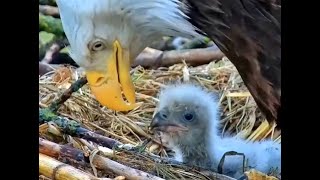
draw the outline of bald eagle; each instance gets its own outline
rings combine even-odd
[[[75,60],[77,64],[85,69],[88,82],[92,92],[101,104],[111,109],[119,111],[127,111],[136,107],[135,96],[135,90],[129,72],[131,63],[143,49],[159,38],[166,36],[177,36],[191,38],[206,36],[213,40],[219,48],[235,66],[255,101],[268,120],[278,120],[278,116],[281,105],[280,99],[281,95],[281,2],[273,0],[86,0],[56,0],[65,33],[70,45],[70,56]]]

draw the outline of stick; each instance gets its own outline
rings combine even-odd
[[[163,179],[158,177],[142,171],[129,167],[126,166],[99,155],[95,155],[93,159],[93,163],[98,169],[102,169],[107,171],[111,171],[115,173],[116,174],[125,176],[128,179],[137,180],[135,179],[144,180],[165,180]],[[39,152],[56,158],[61,157],[69,158],[82,162],[88,162],[88,157],[86,157],[82,151],[74,148],[63,145],[61,145],[39,138]]]
[[[134,61],[131,67],[135,67],[139,65],[144,67],[147,68],[155,68],[174,65],[174,64],[181,63],[184,59],[187,64],[192,66],[196,66],[209,63],[212,61],[221,59],[225,56],[224,55],[219,49],[213,47],[210,47],[206,48],[193,49],[183,50],[162,51],[150,48],[147,48],[141,53],[138,56]]]
[[[133,154],[136,156],[147,157],[151,159],[155,162],[163,164],[169,164],[183,169],[188,172],[189,171],[193,168],[196,168],[201,172],[207,176],[213,179],[218,180],[237,180],[235,179],[225,175],[210,171],[210,170],[199,167],[193,166],[195,167],[191,167],[184,163],[177,161],[174,159],[166,157],[161,157],[157,155],[155,155],[151,153],[143,153],[145,152],[140,153],[135,151],[129,151],[122,148],[119,149],[124,151],[124,152]],[[94,147],[88,143],[85,143],[83,139],[82,143],[83,142],[88,146],[90,150],[94,150],[96,148]],[[109,155],[109,151],[107,156],[108,157]],[[252,179],[248,179],[246,180],[250,180]]]
[[[121,147],[122,143],[113,139],[100,135],[81,127],[79,123],[68,119],[57,116],[51,112],[49,112],[53,114],[45,114],[41,116],[49,116],[47,117],[53,116],[51,120],[52,121],[61,128],[64,133],[91,141],[105,147],[108,147],[109,149],[118,148],[121,150],[132,153],[136,155],[148,156],[154,161],[178,166],[187,170],[191,168],[182,163],[178,162],[173,159],[169,158],[165,158],[154,155],[146,154],[139,154],[133,151],[129,151],[125,148]],[[88,162],[87,158],[80,150],[76,151],[78,149],[72,150],[73,148],[67,146],[55,144],[55,143],[48,141],[39,138],[39,146],[40,152],[46,154],[50,156],[57,157],[63,156],[64,157],[68,157],[72,159],[75,159],[80,162]],[[206,174],[211,177],[215,177],[215,179],[220,180],[236,180],[220,174],[213,172],[205,170]],[[113,161],[111,162],[108,161],[109,165],[101,165],[101,169],[108,169],[110,165],[114,166],[118,167],[118,164],[113,165]],[[197,167],[199,170],[203,171],[203,168]],[[122,172],[114,172],[118,174]],[[41,112],[46,110],[40,110]],[[40,115],[38,119],[41,119]]]
[[[46,63],[40,62],[39,63],[39,75],[41,76],[47,73],[56,69],[55,65],[50,65]]]
[[[43,154],[39,153],[39,173],[49,178],[50,177],[55,180],[67,180],[65,179],[72,180],[112,180],[109,178],[99,178],[95,177],[92,175],[84,172],[69,165],[63,163]]]
[[[59,18],[60,17],[59,10],[57,7],[46,5],[39,5],[39,12],[45,15],[49,15],[55,17],[55,18]]]
[[[210,62],[213,59],[221,59],[224,55],[220,50],[216,51],[212,50],[215,48],[195,49],[180,51],[167,51],[163,52],[155,49],[147,48],[138,56],[134,62],[133,66],[139,65],[153,67],[168,66],[179,62],[186,57],[186,62],[192,64],[199,63],[201,64]],[[70,97],[72,93],[78,91],[81,87],[87,83],[86,77],[83,77],[72,84],[70,88],[64,92],[60,98],[56,101],[51,104],[49,108],[52,112],[56,112],[63,103]],[[52,46],[50,51],[47,52],[46,56],[43,61],[46,62],[50,62],[50,58],[57,48],[56,46]]]
[[[57,6],[56,1],[57,0],[39,0],[39,4],[42,5],[48,5],[53,6]]]
[[[143,156],[147,156],[153,160],[155,162],[157,162],[163,164],[168,164],[179,167],[179,168],[183,169],[188,172],[189,171],[193,168],[199,169],[198,170],[198,171],[207,176],[215,180],[237,180],[233,178],[225,175],[224,174],[220,174],[204,168],[195,166],[191,167],[186,164],[182,162],[177,161],[174,159],[165,157],[161,157],[150,153],[146,154],[139,154],[135,152],[131,151],[126,151],[126,152],[134,154],[137,156],[141,155]],[[253,180],[251,179],[246,179],[249,180]]]
[[[54,101],[49,107],[49,108],[52,112],[56,112],[59,108],[65,101],[71,97],[72,93],[77,91],[83,86],[87,83],[87,81],[86,77],[82,77],[75,82],[60,96],[58,100]]]
[[[44,57],[41,61],[42,62],[50,64],[50,63],[53,59],[56,54],[60,51],[60,47],[59,44],[55,43],[54,42],[46,52],[45,56]]]
[[[64,133],[73,136],[85,139],[96,143],[102,146],[107,147],[111,149],[115,147],[118,147],[124,144],[120,142],[111,138],[106,137],[95,133],[85,128],[81,127],[79,123],[73,120],[70,120],[67,118],[60,117],[51,112],[50,109],[46,108],[47,109],[40,109],[39,114],[39,119],[40,123],[43,123],[51,121],[57,125],[61,130]]]

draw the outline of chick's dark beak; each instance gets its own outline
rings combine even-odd
[[[158,129],[160,125],[161,127],[161,122],[164,121],[166,121],[160,116],[159,112],[157,113],[156,113],[151,122],[149,127],[150,127],[151,130],[157,130],[157,127]]]
[[[163,116],[160,112],[156,113],[150,124],[150,129],[153,130],[164,132],[170,132],[187,131],[188,129],[188,128],[174,121],[175,120],[171,121],[165,116]]]

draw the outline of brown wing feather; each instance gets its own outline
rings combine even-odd
[[[209,36],[224,53],[236,67],[244,82],[253,96],[257,104],[268,120],[271,121],[276,120],[279,125],[278,112],[281,106],[280,98],[281,96],[281,2],[274,0],[184,0],[190,7],[188,14],[191,18],[190,21]]]

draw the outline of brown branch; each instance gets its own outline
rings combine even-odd
[[[72,160],[75,160],[80,163],[89,163],[89,155],[87,155],[80,150],[64,145],[60,145],[50,141],[39,138],[39,152],[56,158],[60,157],[61,158],[68,158]],[[144,172],[139,175],[142,171],[136,170],[118,163],[102,156],[96,155],[93,161],[93,163],[97,168],[102,170],[111,171],[119,175],[123,175],[129,179],[135,179],[141,175],[144,177],[149,177],[149,180],[155,179],[158,180],[162,179]],[[159,162],[167,164],[168,163],[179,167],[187,171],[193,168],[180,163],[168,158],[160,157],[153,155],[152,160],[159,163]],[[202,173],[211,178],[218,180],[235,180],[235,179],[222,174],[221,174],[206,170],[196,167],[192,167],[194,168],[198,168]],[[125,151],[132,154],[139,155],[132,151]],[[146,178],[141,178],[144,179]]]
[[[196,66],[209,63],[212,61],[216,60],[220,60],[225,55],[218,49],[213,47],[209,47],[207,48],[192,49],[182,50],[162,51],[150,48],[147,48],[142,51],[134,61],[132,65],[132,67],[136,67],[136,66],[140,65],[146,68],[155,68],[169,66],[179,63],[181,63],[184,59],[187,64],[192,66]]]
[[[219,50],[215,50],[215,48],[209,47],[211,48],[199,49],[193,49],[177,51],[165,51],[163,52],[155,49],[147,48],[137,57],[132,66],[140,65],[146,67],[152,67],[154,68],[162,66],[169,66],[173,64],[181,62],[183,60],[185,60],[187,64],[194,65],[198,65],[208,63],[213,60],[221,59],[225,55]],[[87,79],[84,77],[73,83],[69,89],[65,91],[61,97],[58,100],[51,104],[49,108],[55,113],[61,105],[71,96],[73,92],[75,92],[83,86],[83,85],[87,83]],[[58,44],[54,43],[47,52],[42,62],[49,63],[51,62],[54,55],[56,53],[59,51],[60,47]],[[39,63],[39,71],[41,65]],[[47,68],[44,67],[46,71]]]
[[[98,178],[92,175],[75,168],[74,167],[67,164],[65,164],[55,159],[43,154],[39,153],[39,173],[49,178],[51,178],[57,180],[66,180],[64,179],[73,180],[112,180],[109,178]]]
[[[124,144],[120,142],[111,138],[106,137],[95,133],[85,128],[81,127],[79,123],[73,120],[69,120],[68,118],[64,118],[56,115],[48,108],[44,108],[46,109],[40,109],[39,112],[39,120],[40,124],[47,122],[52,122],[60,128],[62,132],[72,136],[82,138],[96,143],[102,146],[107,147],[111,149],[115,147],[119,147]]]
[[[188,164],[184,163],[175,160],[175,159],[167,157],[160,157],[160,156],[149,153],[147,154],[142,154],[136,153],[138,152],[124,150],[125,152],[133,154],[137,156],[142,156],[142,157],[146,156],[150,158],[155,162],[166,164],[170,164],[171,166],[175,166],[185,170],[187,172],[189,172],[195,169],[199,172],[200,172],[204,175],[215,180],[237,180],[233,178],[226,175],[217,173],[207,169],[202,168],[202,167],[186,165]]]
[[[61,48],[59,45],[60,44],[54,43],[53,43],[50,48],[46,51],[46,53],[44,57],[41,61],[42,62],[50,64],[56,54],[59,53],[59,52]]]
[[[60,17],[59,10],[57,7],[46,5],[39,5],[39,12],[45,15],[49,15],[55,17],[55,18],[59,18]]]
[[[100,169],[113,172],[116,174],[124,176],[128,179],[132,179],[137,180],[135,179],[148,180],[163,180],[163,179],[145,172],[129,167],[126,166],[99,155],[95,155],[92,162],[98,169]],[[66,146],[67,145],[61,145],[39,138],[39,152],[56,158],[60,157],[65,158],[69,158],[77,161],[84,162],[88,162],[89,157],[86,156],[81,150]]]
[[[39,62],[39,75],[41,76],[47,73],[57,69],[62,66],[59,65],[57,64],[49,64],[41,62]]]
[[[51,104],[49,108],[52,112],[56,112],[63,103],[71,97],[72,93],[77,91],[83,86],[87,83],[87,81],[86,77],[82,77],[72,84],[58,99]]]
[[[56,66],[58,65],[51,65],[46,63],[40,62],[39,63],[39,75],[41,76],[56,69]]]

